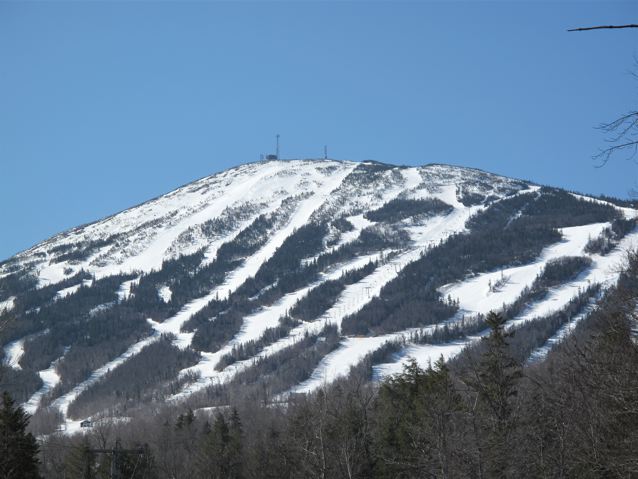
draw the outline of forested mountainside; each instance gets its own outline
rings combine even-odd
[[[457,390],[467,367],[474,367],[479,397],[483,348],[499,346],[494,330],[513,334],[506,349],[514,364],[544,371],[571,332],[599,328],[617,284],[628,264],[627,253],[637,243],[636,210],[629,202],[589,197],[471,169],[442,165],[411,167],[326,160],[297,160],[250,163],[197,181],[158,198],[95,223],[64,232],[0,263],[0,314],[3,361],[0,386],[32,415],[31,428],[38,434],[79,432],[82,419],[113,428],[148,422],[149,410],[165,419],[172,441],[188,427],[231,428],[240,419],[229,413],[231,403],[246,414],[247,405],[287,404],[262,411],[263,421],[278,420],[276,428],[259,430],[260,440],[288,450],[289,428],[298,427],[305,408],[327,412],[330,408],[363,411],[378,400],[387,424],[374,434],[392,434],[405,425],[391,412],[393,401],[413,401],[401,380],[458,394],[464,420],[470,391]],[[372,399],[365,405],[350,404],[354,385]],[[224,413],[207,425],[200,415],[212,411]],[[407,367],[408,376],[378,384]],[[465,422],[454,429],[470,440]],[[441,358],[451,362],[421,371]],[[477,427],[493,427],[487,415]],[[503,315],[497,328],[491,311]],[[465,459],[471,468],[478,467],[474,456]],[[356,437],[351,452],[361,454]],[[396,468],[409,460],[395,457]],[[389,478],[401,472],[388,466]],[[308,420],[325,421],[325,416],[309,416]],[[270,477],[294,477],[273,472]]]

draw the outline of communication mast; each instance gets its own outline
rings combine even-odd
[[[280,135],[278,134],[276,134],[276,153],[274,154],[267,154],[266,156],[266,160],[278,160],[279,158],[280,151],[279,150],[279,139]]]
[[[328,159],[327,149],[327,145],[324,145],[324,159]]]
[[[280,153],[279,144],[279,140],[280,136],[278,133],[276,136],[276,158],[279,159]]]

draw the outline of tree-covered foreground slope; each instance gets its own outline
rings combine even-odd
[[[243,404],[283,404],[292,411],[303,393],[313,395],[335,383],[345,387],[347,377],[366,390],[415,361],[421,369],[443,357],[450,366],[480,348],[490,329],[489,312],[502,314],[516,363],[544,363],[546,355],[591,317],[619,280],[627,251],[637,244],[636,211],[630,203],[588,197],[474,170],[442,165],[403,167],[382,164],[310,160],[265,162],[244,165],[198,181],[112,217],[62,233],[0,264],[0,313],[3,360],[0,386],[32,415],[31,428],[39,435],[79,433],[81,420],[89,419],[95,428],[140,423],[152,410],[172,424],[177,416],[191,409],[198,418],[207,411],[227,411],[232,404],[242,413]]]
[[[610,288],[592,312],[575,326],[573,333],[549,353],[544,360],[520,361],[516,340],[520,330],[508,330],[506,317],[492,312],[484,319],[490,333],[447,363],[440,359],[422,368],[410,360],[401,373],[375,384],[366,380],[366,363],[349,375],[309,394],[289,396],[285,401],[266,397],[260,392],[230,394],[221,406],[195,411],[183,405],[150,411],[130,422],[102,423],[80,436],[51,435],[43,442],[41,471],[48,477],[110,477],[112,456],[99,456],[90,452],[97,447],[121,447],[135,452],[121,453],[115,468],[120,477],[159,478],[441,478],[634,477],[638,472],[638,383],[638,322],[636,315],[638,258],[633,253],[617,286]]]

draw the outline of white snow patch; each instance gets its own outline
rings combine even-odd
[[[364,218],[363,214],[355,215],[344,218],[354,226],[353,230],[343,233],[336,244],[326,250],[329,252],[336,250],[341,247],[345,245],[353,242],[358,239],[360,235],[362,230],[374,224],[374,223]]]
[[[575,316],[568,322],[559,328],[557,332],[553,336],[548,339],[544,345],[534,350],[531,354],[528,360],[528,364],[540,361],[542,361],[555,346],[560,343],[573,332],[578,323],[590,315],[596,307],[590,303],[583,312]]]
[[[96,306],[89,311],[89,316],[94,316],[99,313],[103,311],[107,310],[111,308],[115,305],[115,302],[108,302],[110,303],[106,303],[100,304]]]
[[[24,345],[26,338],[21,338],[10,343],[4,347],[5,363],[10,367],[17,370],[23,369],[22,368],[19,363],[21,358],[24,354]]]
[[[165,285],[164,285],[158,288],[158,295],[161,300],[165,303],[167,303],[171,301],[172,296],[172,292],[169,286]]]
[[[442,356],[445,361],[457,355],[469,344],[479,338],[474,337],[467,340],[463,340],[455,341],[443,344],[436,344],[410,345],[405,348],[400,355],[400,358],[396,361],[373,366],[373,375],[377,380],[381,380],[389,376],[401,373],[410,360],[415,359],[420,368],[426,368],[431,364],[433,364]]]
[[[15,306],[15,302],[16,296],[12,296],[7,299],[3,301],[0,301],[0,314],[11,311]]]
[[[44,329],[46,330],[24,336],[24,337],[9,343],[4,347],[4,360],[6,365],[18,370],[22,369],[19,363],[24,353],[24,347],[26,342],[37,337],[48,333],[50,329]]]
[[[120,302],[128,300],[132,296],[131,290],[132,286],[138,285],[142,276],[137,276],[139,277],[123,282],[117,292],[118,299]]]
[[[352,366],[356,365],[368,354],[378,349],[386,343],[392,340],[398,339],[401,335],[395,334],[372,337],[348,337],[342,340],[338,348],[324,357],[312,374],[310,378],[291,389],[289,393],[306,393],[311,392],[333,381],[339,377],[346,376],[350,371]]]
[[[93,281],[89,279],[90,280],[84,280],[80,283],[60,290],[56,293],[55,299],[62,299],[66,297],[76,293],[81,287],[89,287],[93,285]]]

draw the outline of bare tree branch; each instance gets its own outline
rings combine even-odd
[[[608,162],[611,157],[621,153],[627,153],[627,160],[634,159],[638,151],[638,111],[633,111],[609,123],[602,124],[597,128],[606,133],[613,134],[606,141],[613,144],[607,148],[601,149],[593,158],[599,162],[598,167],[602,167]]]
[[[566,30],[569,32],[578,31],[585,31],[603,29],[615,29],[634,28],[638,28],[638,24],[628,24],[626,25],[612,25],[600,26],[586,27],[582,27],[570,29]]]

